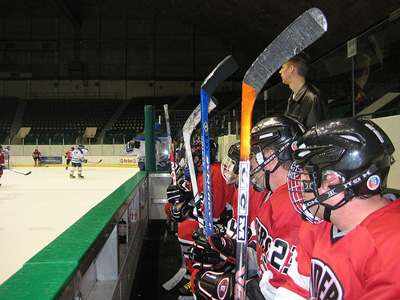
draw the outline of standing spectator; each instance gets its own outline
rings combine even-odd
[[[78,148],[73,150],[71,154],[70,153],[72,168],[70,172],[70,178],[73,179],[75,178],[74,173],[77,168],[78,170],[78,178],[79,178],[83,179],[84,177],[82,174],[82,164],[85,160],[85,155],[90,150],[86,149],[84,145],[80,144]]]
[[[72,148],[66,152],[64,156],[65,156],[66,160],[66,170],[68,170],[68,167],[71,160],[71,154],[74,150],[74,147],[70,147]]]
[[[34,160],[34,167],[39,166],[41,166],[41,152],[36,149],[35,150],[32,155],[32,156]]]
[[[399,299],[400,289],[400,255],[400,200],[391,201],[382,196],[393,159],[394,147],[387,135],[374,123],[367,119],[346,118],[321,122],[307,131],[299,142],[299,150],[294,153],[295,162],[288,176],[289,194],[295,209],[308,221],[303,223],[300,234],[301,244],[297,247],[291,267],[288,272],[289,281],[279,289],[275,299]]]
[[[3,150],[1,144],[0,147],[0,180],[3,174],[3,170],[5,169],[5,158],[4,154],[2,150]],[[1,183],[0,185],[1,187]]]
[[[302,52],[292,58],[284,64],[279,72],[282,79],[282,83],[288,85],[292,92],[289,98],[285,114],[297,120],[307,128],[313,126],[317,121],[327,119],[328,117],[328,106],[320,91],[313,85],[306,81],[306,75],[309,68],[309,56],[304,52]]]

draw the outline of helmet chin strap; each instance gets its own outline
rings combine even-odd
[[[270,180],[270,174],[275,172],[277,169],[281,164],[282,163],[278,161],[278,162],[272,171],[266,170],[265,173],[265,190],[267,191],[271,191]]]
[[[352,190],[348,190],[342,200],[341,200],[333,206],[325,203],[320,203],[320,205],[324,206],[324,220],[330,222],[331,222],[331,215],[332,211],[337,209],[343,206],[351,200],[354,196],[354,194]]]

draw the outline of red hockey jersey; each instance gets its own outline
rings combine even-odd
[[[302,221],[301,217],[293,208],[288,194],[287,183],[281,186],[270,195],[269,199],[265,199],[258,210],[257,219],[257,250],[258,272],[259,277],[266,276],[261,280],[260,287],[263,294],[267,299],[273,298],[276,292],[276,289],[285,283],[287,279],[287,272],[290,266],[293,253],[296,247],[300,243],[299,234]]]
[[[289,272],[290,278],[283,288],[279,289],[276,299],[282,300],[291,299],[355,299],[359,300],[372,299],[399,299],[400,291],[400,199],[372,213],[353,229],[346,232],[339,232],[333,224],[325,222],[319,225],[313,225],[308,222],[304,222],[300,233],[301,244],[297,249],[297,255],[296,260]]]
[[[222,175],[221,170],[221,162],[216,162],[211,164],[210,168],[211,172],[211,185],[213,198],[212,203],[214,222],[218,219],[225,208],[227,203],[232,207],[233,205],[233,197],[235,190],[233,185],[227,185],[225,180]],[[204,191],[203,184],[204,183],[203,176],[203,172],[198,176],[197,180],[198,190],[200,194]],[[204,207],[202,211],[204,212]]]

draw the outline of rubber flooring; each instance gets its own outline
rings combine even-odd
[[[182,261],[179,244],[175,229],[171,231],[165,220],[150,220],[145,235],[135,278],[132,289],[130,300],[145,299],[151,299],[176,300],[179,296],[179,288],[189,281],[184,279],[171,291],[167,291],[161,286],[167,281],[172,278],[181,266]],[[165,235],[167,229],[167,235]]]

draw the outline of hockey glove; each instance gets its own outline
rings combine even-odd
[[[176,203],[189,202],[192,198],[193,200],[193,193],[186,188],[179,185],[175,185],[175,186],[171,184],[171,185],[168,186],[167,191],[167,198],[169,203]]]
[[[229,263],[233,264],[233,266],[235,266],[236,260],[236,245],[235,241],[228,237],[221,236],[217,235],[211,235],[208,237],[208,241],[211,247],[220,254],[221,259],[224,261],[224,264]]]
[[[183,203],[172,204],[169,209],[171,216],[172,219],[176,222],[182,222],[188,219],[192,216],[191,213],[193,207],[189,206],[187,202],[183,202]]]
[[[200,271],[196,273],[194,280],[194,289],[193,291],[196,296],[196,300],[206,300],[213,299],[228,300],[233,299],[234,295],[235,278],[235,274],[231,272],[224,273],[226,272]]]
[[[220,263],[220,257],[219,253],[212,248],[209,244],[201,228],[196,228],[192,234],[192,238],[194,239],[194,243],[190,250],[190,259],[192,263],[194,268],[205,270],[213,270],[215,266]]]
[[[184,202],[184,198],[182,189],[178,186],[180,185],[172,185],[172,184],[168,186],[167,191],[167,198],[168,202],[173,204],[180,203]]]

